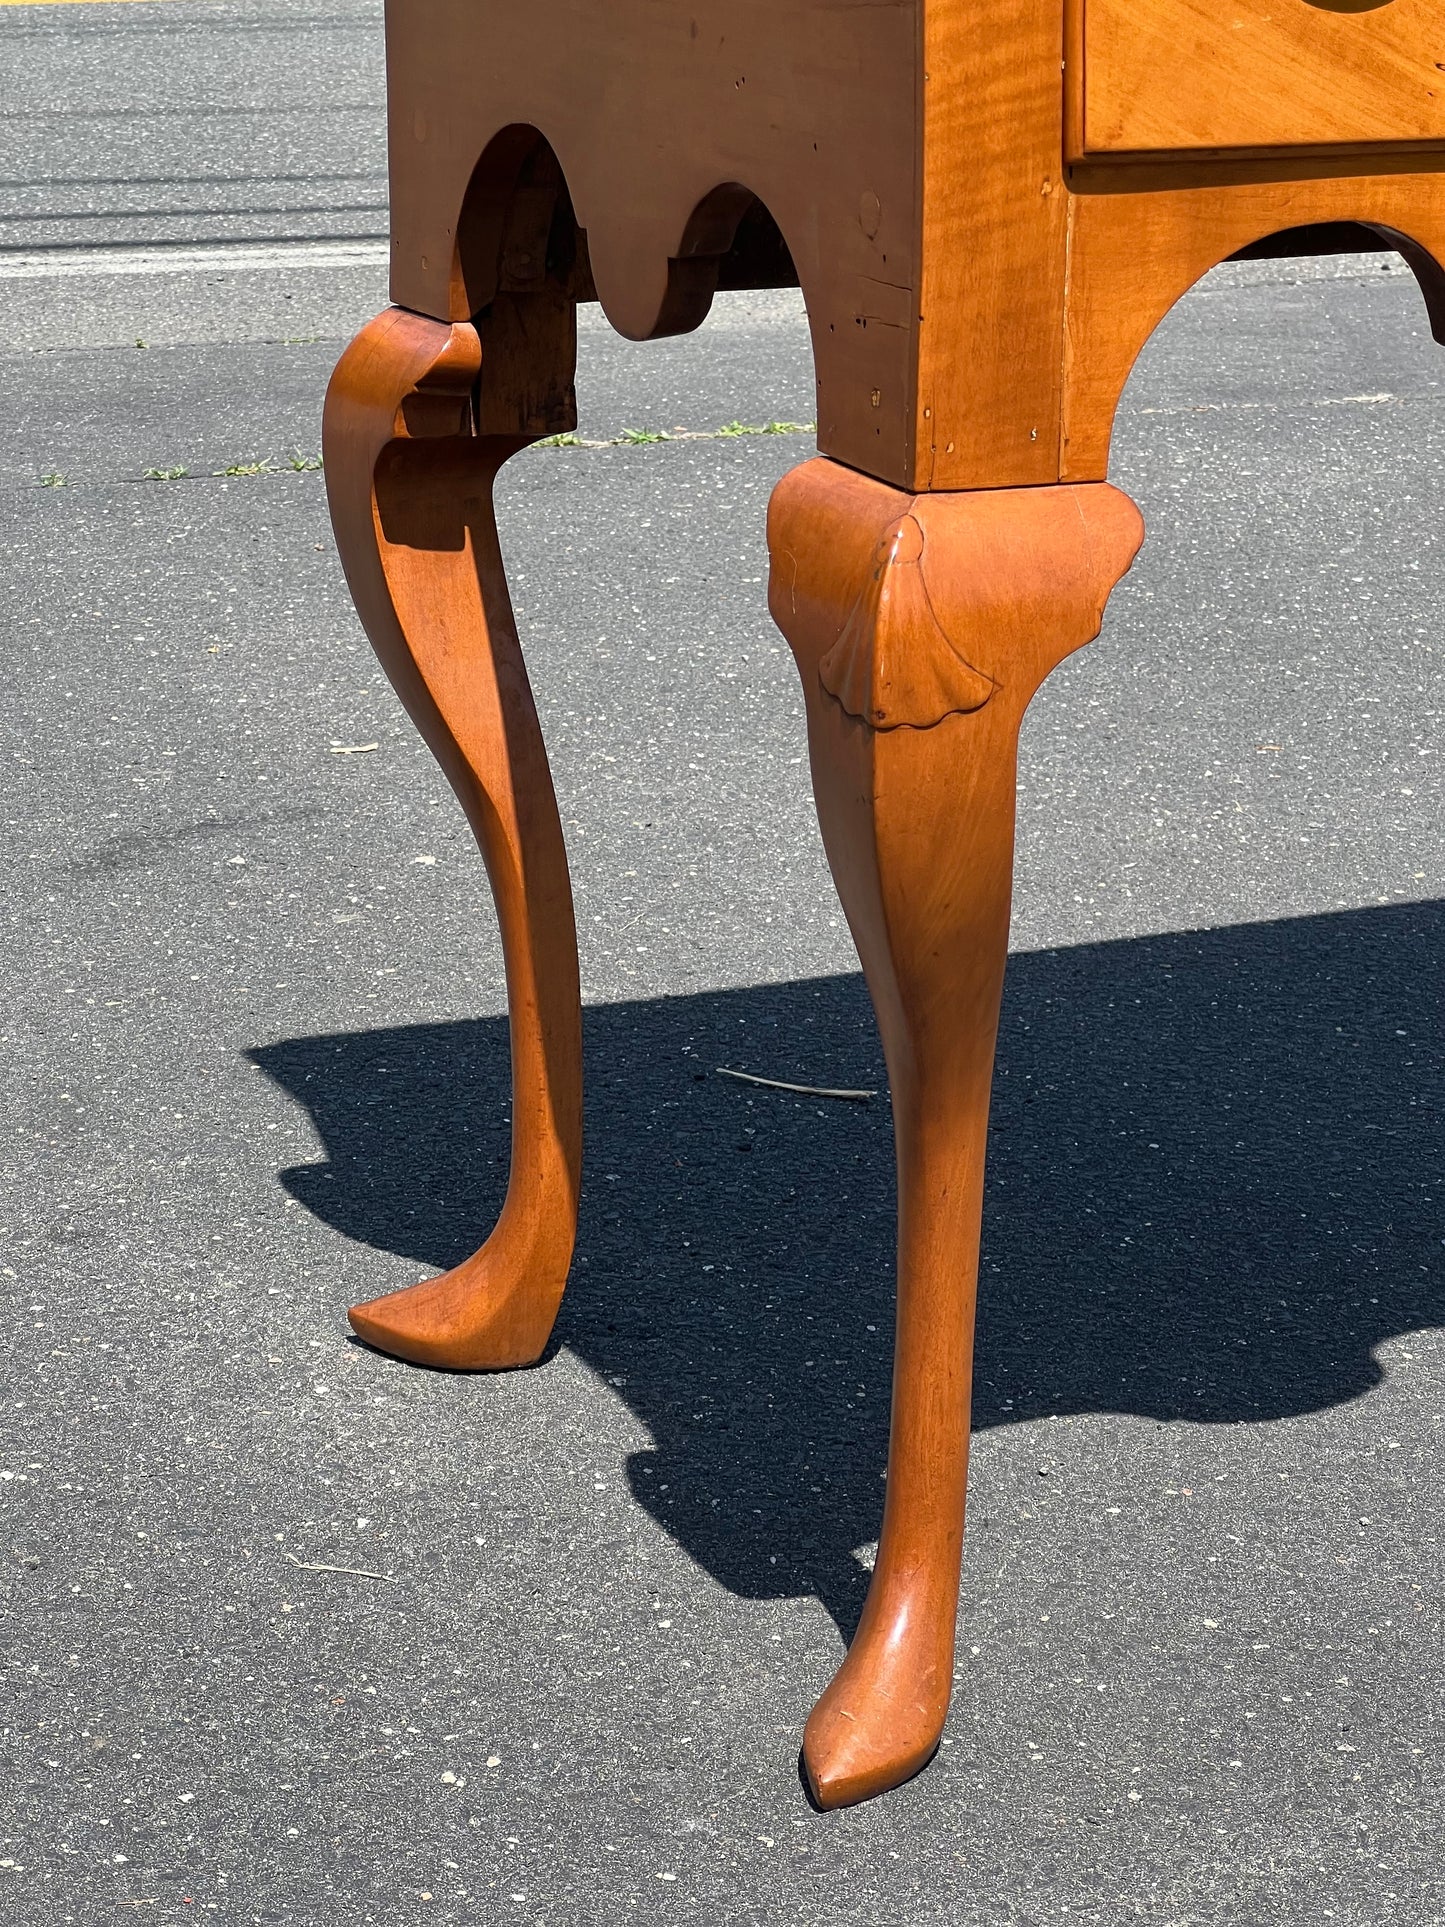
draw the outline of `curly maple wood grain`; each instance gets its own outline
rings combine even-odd
[[[824,1807],[847,1805],[895,1786],[925,1765],[939,1741],[950,1695],[966,1481],[974,1308],[989,1094],[1010,914],[1017,732],[1027,703],[1051,668],[1098,632],[1107,598],[1142,541],[1142,521],[1129,499],[1107,485],[912,497],[821,459],[790,473],[774,492],[769,519],[772,612],[795,653],[805,690],[814,786],[825,845],[878,1015],[891,1081],[899,1169],[898,1308],[887,1497],[874,1576],[853,1647],[807,1723],[802,1754],[813,1796]],[[830,688],[823,669],[843,632],[893,665],[893,691],[907,704],[908,643],[917,642],[926,693],[937,687],[930,661],[945,638],[968,674],[988,678],[988,700],[923,726],[873,727]],[[893,573],[915,572],[902,596],[873,588],[881,543]],[[871,635],[860,633],[859,609],[875,612]]]
[[[1438,0],[1308,0],[1232,0],[1224,17],[1216,0],[1073,0],[1082,13],[1082,57],[1068,77],[1081,91],[1084,153],[1438,141],[1445,137],[1445,89],[1440,86],[1440,17]]]
[[[574,1243],[581,1154],[581,1037],[576,938],[566,856],[547,760],[509,602],[491,500],[495,474],[529,437],[474,434],[483,348],[475,330],[391,309],[369,324],[341,358],[328,391],[324,422],[325,470],[337,543],[357,610],[388,675],[462,803],[484,857],[499,915],[510,1009],[513,1091],[512,1160],[507,1196],[494,1231],[474,1257],[442,1275],[353,1309],[350,1322],[367,1343],[420,1364],[471,1369],[532,1363],[544,1350],[564,1288]]]

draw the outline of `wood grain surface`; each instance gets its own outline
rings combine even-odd
[[[820,445],[859,465],[898,473],[909,467],[918,255],[918,0],[698,0],[686,7],[645,0],[539,0],[478,8],[472,0],[393,0],[388,12],[388,78],[394,301],[443,319],[468,320],[491,299],[504,263],[495,244],[497,209],[512,203],[518,149],[540,134],[557,157],[587,247],[593,291],[619,332],[639,339],[699,325],[743,214],[760,200],[780,229],[807,298],[816,362]],[[549,228],[539,225],[536,241],[510,249],[540,263]]]
[[[775,490],[769,517],[770,607],[795,653],[806,699],[813,780],[825,846],[874,1001],[889,1070],[896,1131],[899,1199],[897,1332],[887,1494],[874,1578],[851,1651],[807,1723],[803,1755],[813,1796],[824,1807],[850,1804],[897,1784],[924,1765],[939,1742],[950,1694],[967,1465],[974,1309],[990,1089],[1011,904],[1017,735],[1026,705],[1050,669],[1097,633],[1109,593],[1131,563],[1144,533],[1137,509],[1110,486],[908,496],[822,459],[795,470]],[[894,670],[859,676],[859,688],[887,689],[891,708],[862,715],[827,675],[841,638],[855,658],[871,652]],[[955,667],[952,690],[938,665],[945,649]],[[904,685],[918,664],[922,698]]]
[[[478,1253],[453,1270],[352,1310],[350,1322],[367,1343],[417,1363],[469,1369],[522,1365],[542,1355],[563,1293],[574,1243],[581,1156],[580,992],[570,881],[550,774],[508,598],[492,506],[495,472],[527,439],[474,433],[482,347],[476,330],[391,309],[369,324],[337,365],[326,400],[323,447],[333,524],[354,602],[383,667],[456,792],[477,837],[495,897],[504,951],[511,1025],[513,1092],[511,1178],[498,1224]]]
[[[1445,18],[1438,0],[1387,0],[1366,10],[1336,11],[1308,0],[1075,0],[1082,11],[1082,71],[1070,77],[1082,93],[1082,153],[1445,141]]]
[[[700,326],[716,288],[798,281],[806,299],[815,361],[819,451],[903,488],[950,491],[1103,478],[1099,460],[1128,367],[1166,307],[1216,261],[1275,232],[1357,221],[1432,248],[1445,176],[1445,58],[1437,0],[1394,0],[1366,14],[1295,0],[1151,0],[1021,5],[1009,0],[709,0],[683,10],[646,0],[539,0],[478,11],[465,0],[394,0],[387,14],[394,300],[440,320],[479,320],[502,294],[535,293],[545,280],[572,301],[597,299],[620,332],[638,339]],[[1271,145],[1244,158],[1219,150],[1260,137]],[[1142,161],[1111,150],[1142,143],[1166,150]],[[1101,114],[1107,151],[1083,151]]]
[[[1098,192],[1074,194],[1070,202],[1070,275],[1063,369],[1063,410],[1057,472],[1067,481],[1105,478],[1115,412],[1136,359],[1167,312],[1216,263],[1262,237],[1298,226],[1312,215],[1359,223],[1405,256],[1419,279],[1435,337],[1445,336],[1445,176],[1432,173],[1349,173],[1344,167],[1327,183],[1309,174],[1296,178],[1267,178],[1271,170],[1260,164],[1258,175],[1182,177],[1177,165],[1152,172],[1123,165],[1090,181]]]

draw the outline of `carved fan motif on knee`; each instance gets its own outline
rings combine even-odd
[[[822,685],[848,713],[879,729],[930,727],[948,715],[978,710],[988,702],[998,685],[960,653],[937,616],[926,582],[924,531],[916,516],[908,512],[891,525],[876,548],[867,579],[837,641],[818,665]]]

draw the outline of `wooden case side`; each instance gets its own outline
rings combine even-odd
[[[900,483],[913,474],[918,296],[918,23],[921,0],[809,0],[697,0],[685,9],[636,0],[539,0],[478,10],[469,0],[389,0],[387,16],[394,301],[438,318],[461,319],[479,297],[454,271],[464,213],[478,160],[508,126],[535,129],[556,152],[585,241],[597,298],[618,332],[638,340],[696,324],[702,309],[670,299],[702,210],[722,188],[734,186],[763,203],[787,242],[808,306],[818,378],[818,446],[841,461]]]

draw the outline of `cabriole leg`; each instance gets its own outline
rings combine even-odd
[[[1143,528],[1133,504],[1106,484],[912,497],[822,459],[795,470],[777,487],[770,512],[771,608],[798,661],[806,698],[814,786],[825,845],[875,1006],[888,1063],[895,1120],[899,1199],[897,1327],[887,1491],[875,1573],[852,1648],[808,1721],[802,1752],[818,1803],[840,1807],[893,1787],[922,1768],[938,1745],[949,1701],[964,1517],[974,1312],[988,1106],[1010,913],[1017,735],[1025,706],[1051,668],[1098,632],[1107,597],[1136,554]]]
[[[580,1000],[574,918],[563,838],[544,748],[509,603],[492,506],[493,483],[500,464],[535,436],[476,433],[488,410],[477,398],[483,347],[475,330],[392,309],[371,322],[341,358],[327,395],[324,432],[325,466],[333,523],[348,582],[363,624],[387,673],[462,803],[485,859],[500,921],[509,1000],[514,1108],[510,1182],[498,1224],[479,1252],[453,1270],[352,1310],[350,1322],[367,1343],[417,1363],[467,1369],[519,1366],[536,1360],[546,1345],[564,1289],[575,1237],[581,1150]]]

